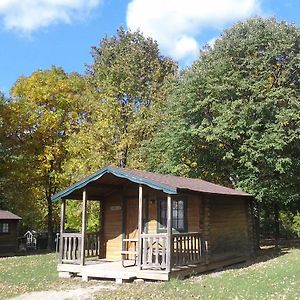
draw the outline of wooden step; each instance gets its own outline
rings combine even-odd
[[[138,254],[137,251],[121,251],[121,255],[132,254],[133,255],[137,255]]]

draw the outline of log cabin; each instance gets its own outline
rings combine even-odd
[[[57,268],[60,277],[80,276],[86,281],[90,278],[110,278],[120,283],[137,278],[155,280],[168,280],[173,277],[180,278],[244,261],[255,253],[255,231],[253,211],[254,198],[247,193],[201,180],[113,167],[105,167],[92,175],[56,194],[52,197],[52,201],[61,201],[61,223],[59,245],[59,260]],[[80,232],[70,233],[65,230],[66,209],[68,201],[82,201],[82,226]],[[87,217],[87,206],[89,201],[99,201],[99,232],[86,232]]]
[[[4,256],[13,255],[16,253],[18,245],[17,243],[18,223],[21,219],[22,218],[8,211],[4,210],[0,210],[0,256]]]

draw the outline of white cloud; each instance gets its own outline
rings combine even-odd
[[[133,0],[128,4],[127,15],[127,27],[134,30],[140,29],[145,35],[150,36],[158,41],[162,50],[176,59],[181,60],[195,58],[198,53],[199,45],[197,41],[197,37],[204,30],[210,28],[220,30],[232,22],[246,18],[252,15],[260,13],[260,0]]]
[[[23,33],[30,33],[40,28],[48,26],[52,24],[61,23],[70,23],[74,20],[82,18],[92,10],[99,6],[102,0],[0,0],[0,16],[6,29],[19,31]]]

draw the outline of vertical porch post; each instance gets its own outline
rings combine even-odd
[[[80,260],[80,264],[83,265],[84,265],[85,261],[85,241],[86,223],[86,219],[87,201],[87,192],[85,188],[83,191],[83,195],[82,212],[82,220],[81,237],[81,243]]]
[[[167,199],[167,244],[166,263],[166,269],[169,273],[171,271],[172,267],[172,255],[173,251],[172,238],[172,200],[171,195],[168,194]]]
[[[59,263],[62,263],[63,257],[63,235],[65,227],[65,218],[66,200],[64,199],[62,199],[61,206],[60,227],[60,231],[59,246]]]
[[[104,253],[103,240],[104,242],[104,202],[103,198],[100,202],[99,217],[99,227],[100,225],[99,234],[99,250],[98,248],[99,253],[98,258],[99,258],[103,257]]]
[[[139,184],[139,201],[138,220],[138,268],[141,269],[142,267],[142,236],[141,238],[142,233],[142,229],[143,223],[142,225],[143,219],[143,188],[141,184]]]
[[[204,230],[205,248],[205,263],[208,264],[210,263],[210,200],[205,195],[204,202]]]

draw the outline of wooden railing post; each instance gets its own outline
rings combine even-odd
[[[66,200],[64,199],[62,199],[61,206],[60,227],[60,231],[59,244],[59,263],[62,263],[63,257],[63,237],[65,218],[65,214]]]
[[[139,186],[139,202],[138,221],[138,266],[140,270],[142,267],[142,239],[143,213],[143,188],[141,184]]]
[[[173,242],[172,235],[172,199],[170,195],[168,193],[167,200],[167,244],[166,263],[166,269],[169,273],[171,271],[172,265],[172,259],[173,245],[172,240]]]
[[[85,261],[85,241],[86,223],[86,219],[87,201],[87,192],[85,188],[83,191],[83,197],[82,202],[83,200],[82,207],[82,220],[81,237],[81,243],[80,260],[80,264],[83,265],[84,265]]]

